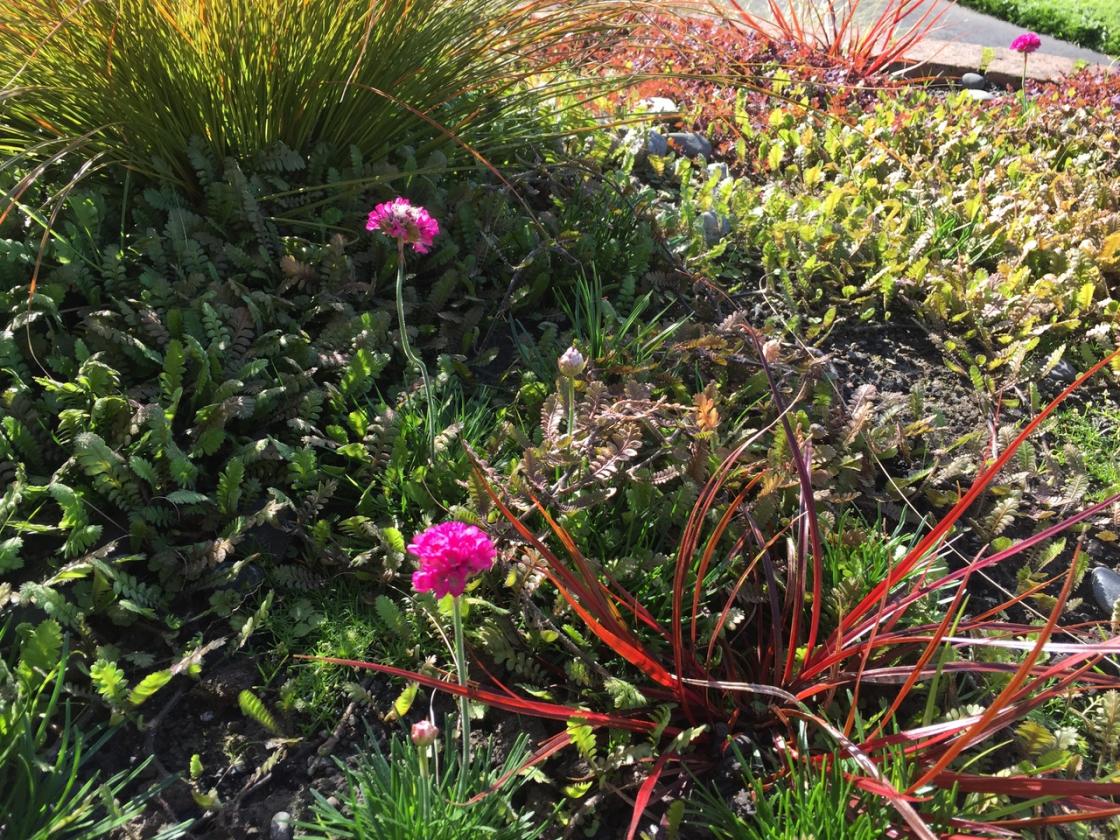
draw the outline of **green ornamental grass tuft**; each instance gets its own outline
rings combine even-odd
[[[308,820],[302,823],[300,836],[307,838],[377,838],[381,840],[457,840],[482,836],[494,840],[536,840],[549,825],[549,818],[513,802],[514,796],[529,780],[517,771],[528,755],[527,738],[523,733],[514,740],[500,764],[493,741],[474,750],[468,765],[461,764],[446,726],[443,739],[422,737],[417,740],[393,735],[385,747],[377,743],[370,732],[363,751],[353,768],[336,761],[345,778],[345,788],[337,793],[340,803],[336,806],[318,791],[313,791],[314,800]],[[434,751],[434,761],[429,763],[428,751]],[[473,798],[467,800],[461,797],[463,791]]]
[[[533,0],[226,0],[219,4],[187,0],[11,0],[0,13],[0,82],[5,89],[0,149],[15,154],[79,141],[85,156],[100,154],[190,186],[195,177],[187,145],[200,138],[216,158],[249,159],[280,144],[306,155],[323,143],[344,149],[352,144],[369,160],[379,160],[400,147],[459,139],[485,152],[516,137],[525,126],[516,119],[553,92],[544,51],[559,38],[601,24],[616,8],[612,0],[582,4],[578,12]]]

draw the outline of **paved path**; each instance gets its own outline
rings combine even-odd
[[[941,18],[935,30],[928,36],[930,40],[954,42],[999,48],[1006,48],[1016,36],[1024,32],[1023,28],[953,3]],[[1106,55],[1061,41],[1046,35],[1041,35],[1042,45],[1039,55],[1048,54],[1091,63],[1108,65],[1114,60]],[[763,18],[768,18],[768,0],[738,0],[743,7]],[[860,17],[873,15],[882,7],[886,0],[861,0]],[[826,5],[825,0],[808,0],[822,7]],[[790,0],[779,0],[782,8],[788,8]],[[837,0],[837,5],[842,7],[847,0]],[[916,20],[921,14],[914,14],[909,19]],[[806,2],[806,0],[791,0],[794,2]],[[1065,0],[1073,4],[1078,0]]]

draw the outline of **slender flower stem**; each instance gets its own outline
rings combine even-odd
[[[575,409],[575,380],[571,377],[563,377],[566,384],[567,431],[570,440],[574,445],[576,407]]]
[[[413,351],[409,342],[404,309],[403,291],[405,271],[405,264],[404,253],[405,244],[403,239],[398,239],[398,266],[396,286],[396,301],[401,347],[407,359],[420,370],[425,393],[427,424],[430,451],[434,456],[435,428],[433,392],[427,370],[423,362]]]
[[[428,755],[430,747],[427,744],[417,745],[419,759],[420,783],[420,798],[421,810],[425,820],[430,820],[430,786]]]
[[[453,625],[455,648],[456,669],[459,685],[465,687],[467,683],[467,668],[460,596],[454,596],[452,602]],[[459,774],[459,782],[461,787],[467,778],[470,759],[470,735],[469,702],[466,696],[459,697],[460,723],[462,738],[462,762]]]

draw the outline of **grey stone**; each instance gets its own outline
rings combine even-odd
[[[1093,595],[1098,604],[1105,613],[1111,615],[1116,603],[1120,598],[1120,573],[1105,567],[1096,567],[1091,574],[1091,584]]]
[[[700,134],[693,132],[673,132],[668,135],[668,140],[672,142],[678,151],[683,155],[691,158],[698,156],[709,157],[712,152],[712,144],[707,138]]]
[[[988,101],[997,99],[998,97],[994,94],[985,90],[973,89],[966,89],[967,94],[973,99],[981,101]]]
[[[1046,378],[1053,381],[1056,385],[1065,386],[1073,383],[1077,378],[1078,372],[1075,366],[1065,359],[1062,359],[1047,373]]]
[[[679,112],[679,108],[674,101],[665,97],[655,96],[640,100],[638,104],[640,109],[644,112],[655,115],[672,114]]]
[[[727,164],[723,162],[712,163],[707,166],[707,172],[710,179],[719,180],[723,180],[730,177],[729,169]]]
[[[668,154],[669,150],[668,140],[665,136],[653,130],[646,133],[644,140],[643,148],[645,152],[651,155],[662,157]]]
[[[726,217],[709,210],[702,213],[700,217],[702,225],[705,243],[709,246],[714,245],[730,233],[731,229],[730,220]]]
[[[961,78],[961,83],[964,88],[978,90],[986,90],[988,82],[984,75],[977,73],[964,73]]]
[[[289,812],[283,811],[279,811],[271,818],[269,833],[270,840],[291,840],[293,835],[292,818]]]

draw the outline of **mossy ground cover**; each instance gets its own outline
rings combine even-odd
[[[771,44],[722,24],[596,7],[584,19],[521,19],[518,3],[481,7],[529,33],[516,58],[473,53],[461,18],[410,28],[388,17],[366,32],[355,8],[333,30],[269,4],[237,6],[258,25],[230,30],[184,4],[114,40],[111,16],[83,21],[102,48],[148,50],[165,38],[189,66],[209,35],[259,60],[265,32],[344,45],[359,83],[380,89],[398,80],[402,38],[428,58],[450,49],[477,74],[463,87],[439,77],[338,115],[363,126],[269,135],[233,131],[261,100],[232,98],[175,126],[115,127],[83,145],[99,114],[73,96],[75,78],[47,60],[0,100],[7,207],[0,228],[0,778],[16,780],[0,829],[24,837],[284,835],[422,837],[795,837],[826,821],[842,836],[1040,833],[1052,824],[1078,838],[1112,830],[1120,707],[1114,614],[1092,600],[1088,569],[1117,566],[1115,458],[1120,265],[1120,82],[1090,72],[991,103],[860,73],[810,44]],[[415,590],[410,539],[447,520],[480,526],[497,547],[497,561],[455,601]],[[403,194],[440,224],[428,253],[407,251],[399,293],[397,243],[364,227],[373,205]],[[339,56],[311,50],[308,91],[294,72],[272,104],[294,120]],[[473,744],[461,759],[454,611],[463,623]],[[1099,370],[1025,442],[1016,436],[1085,370]],[[23,40],[53,23],[51,3],[19,2]],[[303,656],[375,662],[380,672],[305,660]],[[409,729],[423,718],[444,730],[432,745]],[[91,748],[84,762],[59,759],[76,737]],[[155,84],[143,91],[175,109],[185,100]],[[649,114],[648,96],[672,98],[676,112]],[[713,140],[708,155],[688,154],[696,131]],[[121,110],[121,124],[153,118],[140,107]],[[123,772],[136,754],[153,756],[140,775]],[[204,92],[220,75],[179,80]],[[270,77],[250,60],[245,79]]]

